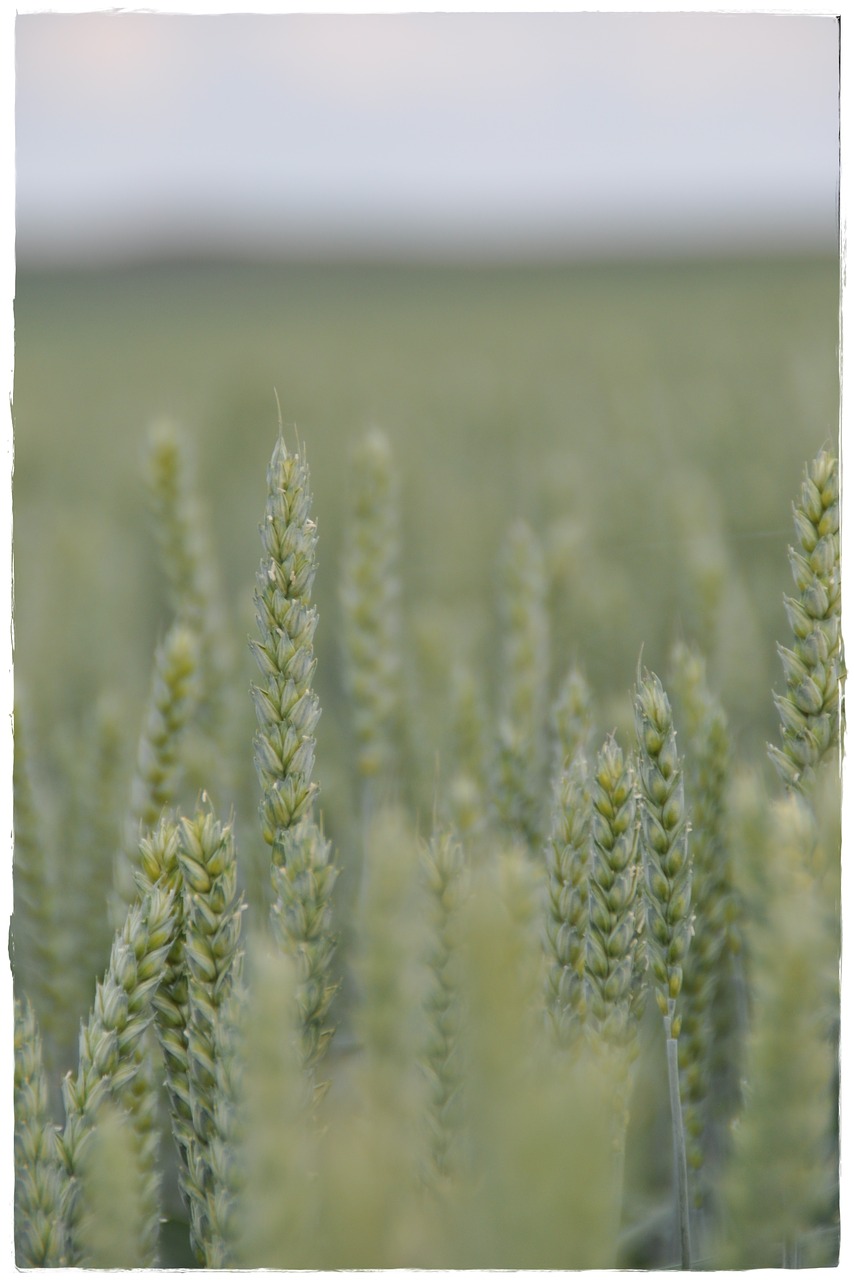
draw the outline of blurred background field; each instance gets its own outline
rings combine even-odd
[[[16,300],[14,531],[16,686],[25,698],[48,771],[102,694],[118,701],[129,724],[139,724],[154,645],[168,623],[166,593],[142,477],[145,431],[157,416],[173,417],[195,441],[200,488],[209,504],[239,667],[246,733],[234,745],[238,818],[253,822],[257,791],[251,764],[253,591],[266,466],[276,434],[278,393],[286,437],[306,443],[319,527],[317,686],[322,705],[317,770],[325,819],[333,836],[349,805],[348,727],[340,674],[339,568],[347,515],[350,448],[374,424],[389,436],[401,483],[404,598],[418,793],[425,815],[446,754],[451,679],[460,664],[475,671],[491,704],[496,696],[498,553],[510,522],[524,516],[543,543],[550,580],[552,688],[577,659],[597,692],[603,732],[627,722],[636,659],[663,671],[671,642],[680,635],[700,640],[742,751],[755,758],[776,732],[770,690],[779,682],[775,642],[786,635],[782,596],[789,586],[790,505],[805,460],[837,435],[838,264],[831,257],[483,266],[168,262],[93,271],[20,269]]]

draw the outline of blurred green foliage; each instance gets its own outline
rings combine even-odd
[[[637,654],[659,669],[676,633],[701,640],[739,742],[755,750],[776,731],[769,689],[779,681],[773,641],[786,630],[781,597],[787,586],[788,503],[806,457],[837,434],[838,264],[833,260],[784,260],[480,268],[390,265],[151,265],[81,273],[19,270],[16,293],[14,530],[16,678],[31,700],[37,741],[52,750],[103,693],[122,695],[134,724],[139,722],[155,642],[167,625],[168,601],[141,474],[145,431],[154,417],[171,414],[196,437],[200,489],[208,498],[246,688],[253,674],[245,638],[254,632],[252,597],[267,462],[280,398],[286,433],[306,441],[320,534],[316,685],[323,710],[318,736],[318,774],[328,824],[349,806],[337,588],[347,507],[350,443],[375,423],[389,436],[402,484],[404,606],[421,724],[422,797],[431,804],[437,754],[446,754],[450,675],[455,662],[474,663],[495,700],[497,551],[511,519],[526,518],[545,548],[553,629],[551,690],[577,658],[615,725],[625,718]],[[247,749],[241,789],[254,818],[255,782]],[[252,709],[246,693],[246,743],[251,739]]]

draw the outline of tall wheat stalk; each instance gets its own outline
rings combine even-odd
[[[733,982],[733,926],[742,909],[736,891],[726,817],[733,747],[723,706],[707,685],[704,659],[699,653],[680,643],[673,649],[671,682],[676,694],[684,728],[684,773],[687,811],[692,815],[691,833],[693,937],[683,964],[682,1028],[679,1040],[679,1058],[689,1164],[695,1175],[694,1202],[699,1209],[704,1199],[700,1176],[711,1139],[710,1097],[713,1075],[713,1053],[716,1036],[715,1011],[722,984]]]
[[[332,892],[338,873],[330,846],[312,815],[317,786],[312,777],[315,745],[314,733],[321,711],[312,683],[315,667],[313,641],[318,615],[311,598],[316,566],[317,528],[311,514],[310,474],[304,453],[289,454],[280,435],[267,474],[268,497],[261,533],[264,555],[258,572],[255,598],[260,638],[251,645],[265,684],[252,688],[259,728],[255,738],[255,762],[263,790],[261,806],[262,835],[271,848],[272,864],[271,924],[281,947],[295,961],[298,978],[297,996],[305,1067],[313,1077],[333,1033],[326,1017],[337,986],[331,972],[336,943],[332,925]]]
[[[659,1008],[663,1018],[666,1045],[682,1267],[690,1270],[692,1263],[691,1226],[686,1147],[679,1082],[677,1042],[682,1021],[676,1002],[682,988],[683,966],[692,935],[691,901],[692,873],[682,772],[669,700],[656,674],[639,671],[634,704],[638,744],[638,773],[641,795],[641,844],[643,852],[647,950]]]

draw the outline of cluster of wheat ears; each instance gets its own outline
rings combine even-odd
[[[785,598],[792,647],[781,647],[780,742],[770,748],[778,794],[768,803],[753,771],[737,758],[701,653],[677,643],[665,682],[638,662],[632,741],[596,737],[594,697],[576,666],[550,701],[545,680],[548,626],[544,567],[535,534],[521,522],[510,529],[501,564],[501,698],[490,723],[472,681],[459,681],[448,780],[422,839],[405,798],[406,705],[393,462],[385,437],[372,431],[354,458],[352,519],[341,576],[342,648],[360,798],[361,870],[345,916],[336,898],[341,860],[324,832],[314,771],[319,702],[314,686],[316,531],[305,451],[278,438],[269,464],[255,597],[254,761],[260,786],[258,846],[268,848],[260,888],[242,864],[231,819],[215,810],[233,699],[216,573],[180,431],[161,425],[150,437],[150,480],[175,619],[158,646],[124,828],[105,880],[103,859],[77,857],[75,894],[62,898],[19,707],[16,712],[13,955],[15,990],[15,1247],[19,1266],[157,1267],[181,1231],[201,1266],[336,1269],[379,1267],[573,1269],[621,1266],[743,1267],[833,1263],[838,1247],[836,1059],[839,874],[840,615],[838,463],[826,449],[808,466],[794,507],[793,596]],[[101,792],[116,754],[109,718],[72,797],[80,846],[104,843]],[[63,1048],[94,986],[94,997],[60,1088]],[[178,811],[179,780],[189,771],[200,783],[195,811]],[[98,948],[114,929],[106,972],[95,984]]]

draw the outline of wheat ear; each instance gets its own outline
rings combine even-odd
[[[613,736],[609,736],[598,754],[591,782],[591,847],[589,919],[585,960],[585,1002],[594,1028],[606,1041],[629,1050],[630,1056],[636,1054],[637,1020],[640,1009],[638,982],[641,960],[640,916],[637,903],[640,874],[637,816],[634,773]]]
[[[226,1156],[220,1217],[226,1225],[228,1265],[256,1268],[298,1268],[316,1265],[319,1243],[316,1235],[318,1195],[322,1195],[313,1158],[313,1144],[316,1132],[312,1085],[304,1070],[303,1032],[299,1022],[299,990],[301,982],[294,959],[266,942],[249,948],[245,978],[253,997],[238,1004],[232,995],[222,1026],[230,1041],[221,1045],[222,1083],[234,1104],[220,1122],[221,1151]]]
[[[14,795],[13,912],[11,928],[11,955],[16,993],[28,995],[40,1026],[48,1037],[55,1037],[63,1022],[62,1011],[58,1006],[55,982],[60,969],[56,929],[59,913],[56,898],[56,875],[48,854],[47,838],[35,791],[21,709],[16,706],[14,716],[13,790]]]
[[[641,873],[634,771],[612,736],[608,737],[598,754],[591,782],[591,849],[589,915],[586,942],[584,989],[587,1027],[594,1045],[601,1051],[614,1075],[612,1154],[614,1162],[614,1188],[613,1230],[616,1235],[622,1212],[623,1174],[634,1061],[638,1054],[638,1026],[646,998],[643,920],[638,891]]]
[[[436,833],[422,849],[422,865],[430,911],[430,938],[427,951],[429,986],[425,997],[426,1033],[422,1062],[429,1088],[428,1121],[432,1168],[440,1176],[447,1175],[453,1166],[458,1118],[456,1114],[460,1083],[459,1038],[460,1008],[459,977],[456,971],[456,950],[455,929],[464,871],[462,846],[449,830]]]
[[[184,955],[187,977],[186,1047],[188,1096],[192,1122],[192,1134],[184,1147],[186,1166],[183,1189],[189,1205],[191,1242],[199,1259],[209,1266],[211,1257],[221,1249],[215,1203],[217,1190],[211,1156],[211,1145],[217,1131],[216,1104],[216,1026],[231,987],[240,968],[241,905],[237,898],[237,867],[231,826],[221,824],[209,810],[181,820],[178,860],[183,880],[185,932]]]
[[[590,687],[579,666],[572,666],[565,675],[558,692],[552,712],[553,762],[553,776],[556,785],[564,771],[579,753],[589,751],[593,727],[593,699]]]
[[[797,546],[788,551],[797,596],[783,598],[794,639],[793,649],[778,646],[787,684],[785,695],[773,695],[781,720],[782,747],[769,745],[768,752],[786,786],[801,787],[827,753],[839,743],[839,683],[843,670],[840,621],[839,516],[839,488],[837,459],[827,451],[822,449],[805,471],[800,496],[793,507]]]
[[[43,1063],[41,1038],[31,1002],[14,1000],[14,1015],[15,1227],[14,1231],[16,1263],[20,1267],[56,1267],[65,1265],[66,1253],[62,1208],[65,1180],[59,1162],[56,1141],[56,1130],[49,1118],[47,1083]]]
[[[136,1159],[136,1136],[128,1114],[106,1099],[99,1105],[91,1134],[80,1164],[80,1212],[77,1235],[82,1255],[88,1267],[103,1269],[130,1269],[138,1266],[141,1253],[138,1243],[145,1239],[149,1229],[146,1213],[146,1198],[143,1174]]]
[[[260,811],[262,838],[272,847],[274,863],[282,858],[281,836],[309,810],[318,785],[312,781],[315,751],[315,731],[321,710],[312,686],[315,667],[313,639],[318,617],[310,597],[316,569],[317,526],[312,518],[308,468],[303,452],[290,453],[279,435],[267,471],[267,499],[261,531],[263,554],[256,580],[255,601],[259,639],[249,642],[264,682],[251,688],[259,727],[255,739],[255,763],[262,789]]]
[[[199,739],[187,755],[222,773],[222,760],[230,717],[231,677],[234,667],[233,648],[228,630],[219,571],[214,552],[209,516],[198,493],[195,462],[187,434],[168,419],[160,419],[150,426],[147,443],[146,477],[173,613],[198,637],[200,674],[198,716]],[[208,789],[213,785],[209,774],[204,777]]]
[[[714,1014],[720,983],[732,980],[730,959],[733,925],[739,910],[726,823],[726,801],[733,750],[724,709],[708,688],[704,661],[700,653],[680,643],[673,649],[671,685],[676,693],[684,727],[686,801],[692,820],[691,842],[694,933],[683,967],[683,981],[681,994],[682,1026],[679,1041],[679,1059],[689,1165],[698,1172],[703,1164],[708,1133],[713,1044],[715,1036]],[[695,1187],[695,1203],[699,1207],[703,1198]]]
[[[521,519],[511,526],[500,560],[499,618],[502,637],[502,660],[498,718],[494,802],[500,820],[507,831],[538,854],[543,840],[546,714],[548,681],[548,622],[546,608],[546,579],[543,552],[531,528]]]
[[[766,918],[755,927],[754,1015],[748,1043],[745,1103],[732,1136],[732,1151],[723,1177],[724,1237],[717,1266],[743,1268],[791,1266],[799,1238],[827,1213],[834,1191],[828,1167],[832,1160],[834,1046],[825,1021],[829,998],[838,997],[838,969],[829,953],[826,908],[808,865],[815,838],[815,820],[802,796],[794,792],[775,804],[767,854],[773,855],[774,869],[765,902]]]
[[[274,897],[271,912],[273,930],[281,949],[294,960],[297,977],[298,1022],[301,1030],[304,1066],[313,1080],[334,1031],[328,1020],[329,1008],[338,986],[331,972],[337,942],[332,925],[332,893],[338,873],[329,844],[313,818],[305,817],[284,834],[275,847],[279,857],[272,871]]]
[[[590,828],[591,802],[588,761],[585,754],[576,747],[575,753],[563,768],[556,783],[551,831],[544,850],[548,877],[548,912],[546,922],[548,965],[546,1000],[548,1012],[559,1044],[567,1045],[578,1036],[585,1016],[585,970],[590,898]]]
[[[137,1159],[145,1181],[144,1196],[146,1207],[144,1237],[138,1241],[138,1266],[156,1265],[159,1212],[159,1186],[156,1171],[156,1096],[152,1091],[148,1073],[145,1034],[154,1017],[153,997],[165,973],[166,959],[174,941],[175,927],[173,895],[158,884],[146,892],[141,901],[128,910],[124,925],[114,939],[109,965],[103,980],[97,984],[94,1006],[86,1024],[80,1031],[78,1072],[67,1074],[62,1087],[67,1122],[58,1140],[59,1154],[68,1179],[61,1216],[67,1233],[69,1266],[85,1262],[78,1234],[80,1215],[79,1180],[80,1166],[98,1108],[103,1100],[109,1097],[130,1114],[136,1135]]]
[[[176,622],[157,647],[150,694],[138,746],[136,767],[131,789],[130,806],[122,847],[114,863],[114,911],[116,915],[136,900],[139,839],[154,827],[164,810],[175,802],[181,775],[181,751],[182,739],[196,703],[198,670],[198,642],[192,631],[182,623]]]
[[[375,428],[357,445],[352,458],[352,504],[341,570],[340,598],[342,617],[344,678],[351,708],[357,766],[366,824],[375,801],[384,798],[397,781],[402,728],[401,593],[399,567],[400,552],[398,486],[389,443],[384,433]]]

